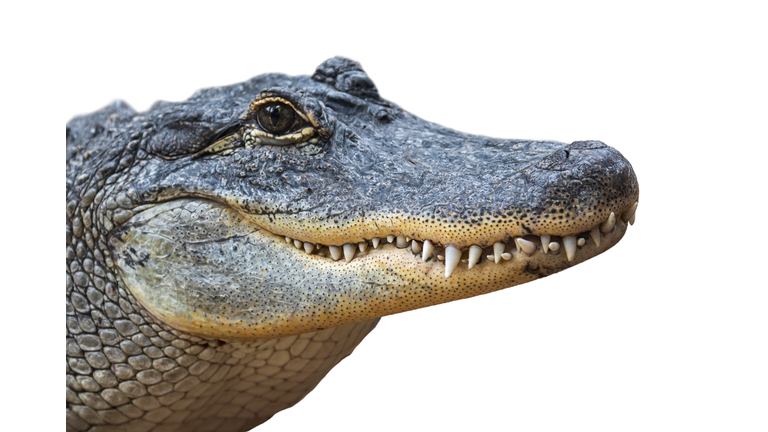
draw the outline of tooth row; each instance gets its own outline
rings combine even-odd
[[[468,269],[472,269],[480,260],[483,248],[477,245],[470,246],[468,253],[468,259],[461,260],[462,251],[454,245],[448,244],[445,248],[444,255],[436,255],[437,260],[445,262],[445,277],[449,278],[461,261],[468,264]],[[421,254],[424,262],[432,257],[435,247],[432,241],[428,240],[421,242],[405,236],[388,235],[385,240],[389,243],[395,243],[396,248],[405,249],[415,254]],[[369,245],[367,240],[356,244],[348,243],[342,246],[327,246],[332,259],[336,261],[343,256],[346,262],[350,262],[354,257],[357,249],[362,253],[366,251]],[[598,248],[601,244],[601,234],[606,234],[612,231],[618,219],[612,211],[608,218],[600,225],[589,231],[589,237]],[[562,246],[565,250],[567,260],[571,262],[575,259],[577,248],[585,245],[587,240],[583,237],[565,236],[562,240]],[[502,261],[508,261],[514,257],[511,253],[505,251],[507,245],[503,242],[495,242],[493,246],[493,255],[486,255],[488,260],[498,264]],[[517,236],[513,241],[517,252],[526,255],[532,255],[538,251],[537,245],[531,241]],[[551,241],[551,235],[540,235],[542,253],[546,254],[550,252],[558,253],[561,248],[561,244],[555,241]],[[307,254],[311,254],[316,249],[321,249],[323,245],[300,241],[286,236],[285,240],[288,244],[292,243],[298,249],[303,249]],[[636,210],[639,203],[635,202],[630,208],[621,214],[621,220],[630,224],[634,224]],[[382,238],[371,238],[371,244],[374,249],[379,247]]]

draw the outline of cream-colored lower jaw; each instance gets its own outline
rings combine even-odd
[[[306,247],[304,242],[289,242],[243,221],[242,215],[226,206],[202,200],[181,200],[160,205],[136,217],[120,237],[112,239],[113,255],[125,285],[148,311],[169,325],[185,332],[227,340],[283,337],[341,325],[483,294],[544,277],[584,261],[606,250],[618,242],[626,231],[625,220],[614,215],[590,231],[565,237],[527,236],[483,248],[469,247],[464,250],[405,239],[380,239],[377,245],[345,245],[341,253],[352,257],[343,260],[329,247]],[[633,218],[625,212],[627,221]]]

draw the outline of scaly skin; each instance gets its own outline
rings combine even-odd
[[[355,62],[336,57],[320,65],[313,76],[262,75],[242,84],[200,91],[183,103],[159,103],[143,114],[119,102],[67,124],[67,429],[82,431],[246,431],[300,400],[371,331],[382,316],[490,292],[550,275],[601,253],[620,240],[633,216],[640,190],[630,164],[615,150],[595,140],[567,144],[543,141],[501,140],[464,134],[424,121],[381,99],[372,82]]]

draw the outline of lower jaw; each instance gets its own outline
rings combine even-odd
[[[217,233],[191,241],[185,240],[183,233],[173,233],[180,226],[169,224],[151,215],[139,216],[134,228],[127,228],[121,238],[112,242],[118,267],[128,289],[149,312],[173,327],[189,333],[226,340],[242,340],[281,337],[323,329],[483,294],[545,277],[582,262],[610,248],[624,236],[626,225],[620,218],[609,232],[601,234],[599,247],[586,232],[574,237],[586,239],[569,262],[563,246],[559,251],[545,250],[539,238],[522,238],[535,246],[533,251],[518,250],[515,242],[507,242],[498,264],[493,246],[483,249],[479,260],[469,268],[469,251],[463,251],[458,265],[447,278],[445,263],[437,258],[447,252],[437,247],[425,262],[423,253],[414,253],[413,244],[401,249],[385,241],[374,248],[357,249],[352,261],[329,259],[330,250],[297,251],[295,244],[268,232],[237,222],[237,211],[209,201],[188,200],[206,211],[188,225],[182,225],[184,232],[193,232],[196,227],[206,226],[205,215],[209,213],[220,219],[228,211],[235,235]],[[167,203],[159,205],[183,207],[184,203]],[[142,265],[134,265],[138,257],[146,257]],[[551,237],[550,242],[563,242],[558,237]]]

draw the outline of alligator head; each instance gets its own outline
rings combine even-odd
[[[380,97],[374,84],[356,62],[335,57],[321,64],[312,76],[262,75],[240,84],[203,90],[181,103],[159,102],[146,112],[137,114],[122,102],[72,121],[67,127],[67,253],[68,337],[68,371],[81,378],[68,379],[68,401],[81,419],[91,424],[134,414],[97,414],[87,410],[109,401],[114,407],[129,400],[150,414],[163,411],[146,401],[145,382],[168,388],[200,364],[229,359],[206,354],[219,340],[233,343],[289,337],[491,292],[544,277],[585,261],[617,244],[634,218],[639,192],[632,166],[616,150],[598,141],[556,142],[489,138],[462,133],[422,120]],[[254,408],[259,422],[301,398],[314,384],[308,383],[304,392]],[[119,384],[119,391],[88,399],[80,391]],[[134,379],[135,371],[148,368],[141,346],[159,372]],[[175,394],[203,392],[192,389],[192,377],[174,385]],[[111,375],[92,372],[113,365]],[[184,339],[168,351],[168,341]],[[314,383],[336,363],[328,363]],[[98,331],[102,339],[85,337]],[[199,349],[189,343],[210,344]]]
[[[336,57],[322,64],[312,76],[265,75],[239,85],[201,91],[182,104],[160,104],[143,115],[143,146],[148,155],[123,183],[130,196],[141,197],[141,204],[154,203],[117,228],[111,244],[118,271],[139,302],[162,321],[186,332],[226,339],[273,338],[337,326],[490,292],[543,277],[580,263],[611,247],[621,238],[638,198],[638,185],[630,164],[615,150],[598,141],[559,142],[496,139],[465,134],[423,120],[380,98],[375,86],[357,63]]]

